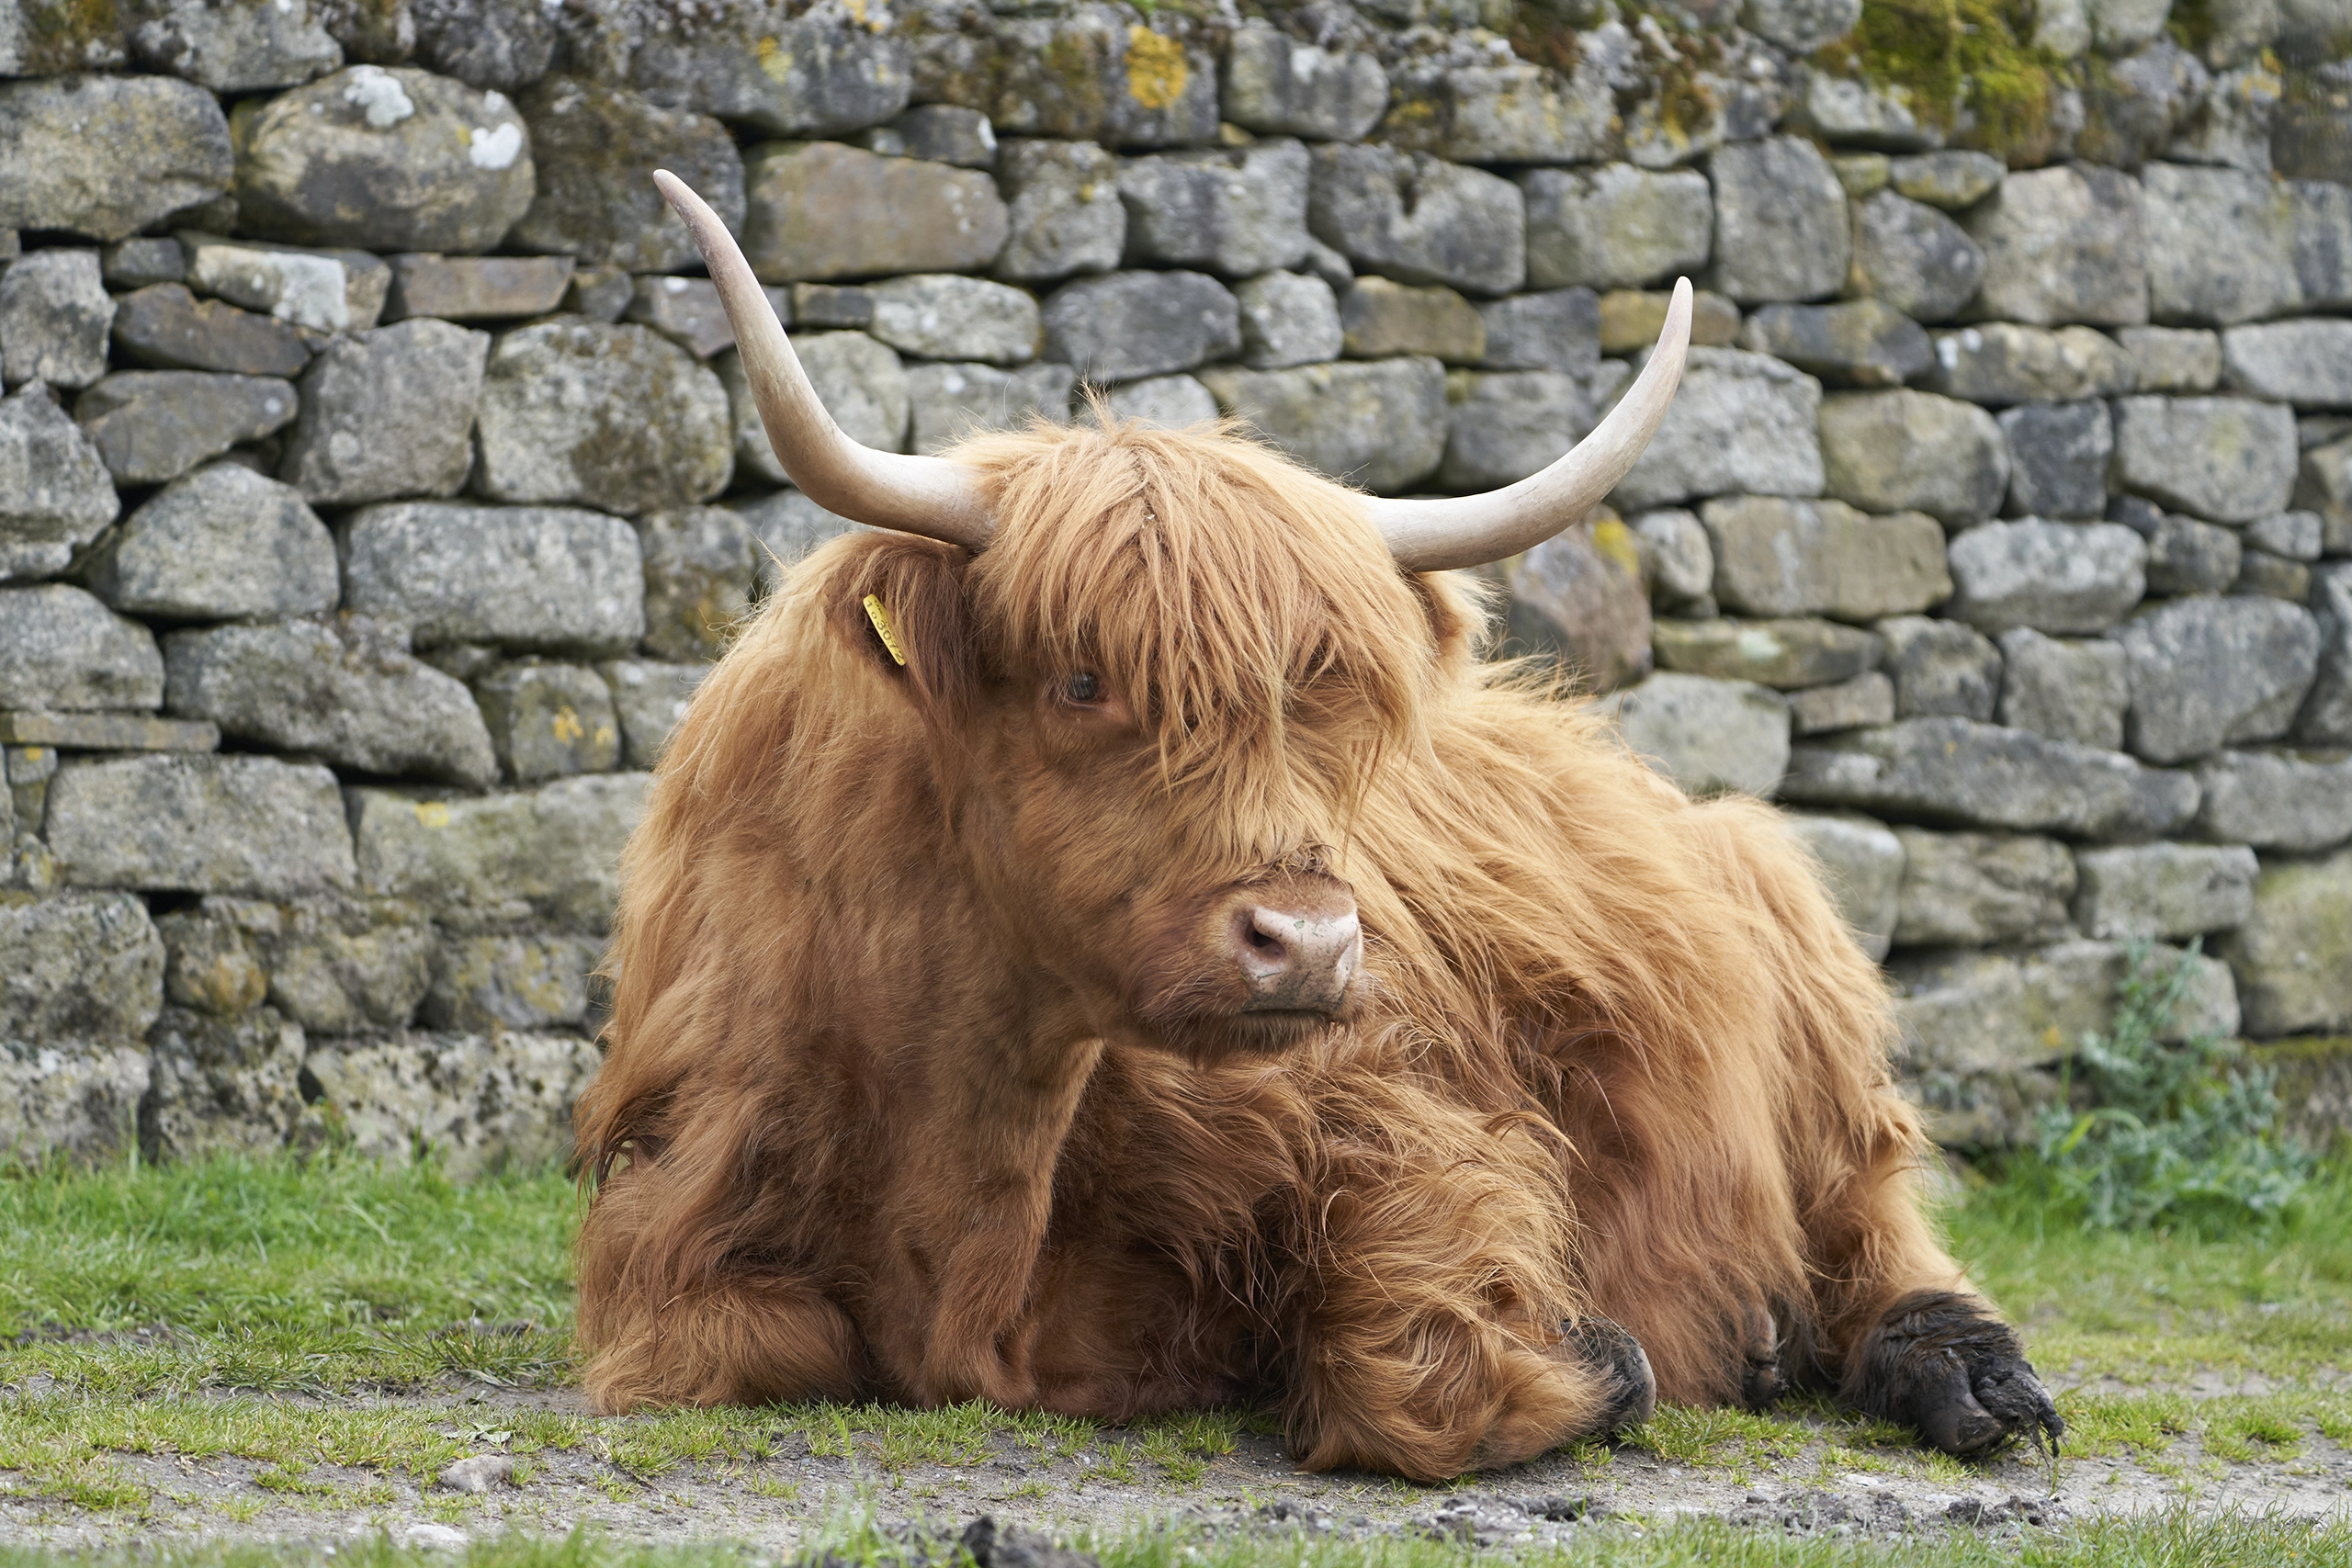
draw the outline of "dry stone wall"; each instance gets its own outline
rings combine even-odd
[[[1628,742],[1688,787],[1777,795],[1905,998],[1904,1075],[1953,1145],[1999,1144],[2055,1095],[2069,1043],[2101,1022],[2129,942],[2204,942],[2182,1027],[2243,1031],[2301,1063],[2352,1027],[2352,17],[2346,0],[2051,0],[1975,8],[1933,50],[1935,5],[1860,0],[1372,0],[1150,7],[1052,0],[0,0],[0,1156],[189,1155],[345,1137],[392,1158],[434,1145],[462,1170],[560,1149],[564,1111],[594,1067],[598,953],[650,767],[702,670],[777,568],[845,526],[789,489],[760,428],[709,285],[647,175],[677,170],[735,227],[839,422],[870,446],[933,451],[974,427],[1077,412],[1089,383],[1120,413],[1178,424],[1236,413],[1302,460],[1384,493],[1482,490],[1533,472],[1588,430],[1639,366],[1678,274],[1702,286],[1685,385],[1656,443],[1594,520],[1502,567],[1501,648],[1562,659],[1619,712]]]

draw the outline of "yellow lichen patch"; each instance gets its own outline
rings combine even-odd
[[[1640,570],[1639,551],[1630,529],[1612,511],[1604,507],[1596,510],[1591,525],[1592,543],[1598,553],[1638,577]]]
[[[558,708],[550,721],[553,734],[558,740],[568,744],[580,739],[587,733],[574,708],[567,705]]]
[[[772,35],[759,39],[755,51],[762,73],[779,84],[786,83],[793,62],[793,56],[783,49],[778,39]]]
[[[1142,107],[1155,110],[1167,109],[1180,101],[1189,78],[1189,67],[1181,43],[1137,23],[1130,28],[1125,58],[1129,95]]]
[[[447,826],[450,819],[450,809],[445,803],[435,801],[419,801],[414,804],[414,813],[421,825],[430,829],[439,829]]]

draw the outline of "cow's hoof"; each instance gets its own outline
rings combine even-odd
[[[1597,1316],[1564,1323],[1564,1348],[1583,1363],[1603,1376],[1608,1393],[1603,1412],[1593,1427],[1595,1435],[1609,1435],[1639,1426],[1650,1418],[1656,1408],[1656,1379],[1645,1352],[1629,1331],[1611,1320]]]
[[[1847,1401],[1867,1414],[1914,1427],[1929,1445],[1955,1457],[1979,1457],[2014,1438],[2026,1438],[2054,1454],[2065,1427],[2011,1328],[1992,1315],[1979,1300],[1952,1292],[1923,1291],[1903,1298],[1888,1310],[1861,1347],[1847,1379]]]

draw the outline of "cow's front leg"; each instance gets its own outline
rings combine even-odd
[[[1922,1291],[1905,1296],[1889,1307],[1851,1359],[1842,1393],[1849,1403],[1869,1415],[1912,1427],[1931,1445],[1954,1456],[1972,1457],[1987,1452],[2014,1435],[2055,1447],[2065,1429],[2052,1399],[2025,1357],[2019,1337],[1979,1298],[1951,1291]]]
[[[1286,1411],[1294,1450],[1306,1469],[1363,1468],[1430,1481],[1523,1461],[1563,1444],[1608,1434],[1647,1418],[1656,1395],[1646,1358],[1628,1332],[1580,1311],[1569,1269],[1573,1235],[1553,1152],[1523,1125],[1500,1125],[1395,1082],[1366,1078],[1350,1097],[1379,1096],[1385,1104],[1328,1106],[1294,1272],[1283,1293],[1295,1305],[1283,1326]]]

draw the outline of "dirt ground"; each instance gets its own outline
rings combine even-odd
[[[2028,1450],[1963,1468],[1901,1449],[1840,1449],[1826,1435],[1793,1457],[1775,1458],[1731,1444],[1699,1463],[1674,1463],[1631,1445],[1579,1457],[1566,1453],[1446,1486],[1426,1487],[1361,1474],[1303,1474],[1285,1459],[1279,1439],[1246,1430],[1185,1483],[1135,1458],[1116,1430],[1057,1453],[1004,1441],[980,1464],[890,1463],[865,1444],[848,1457],[813,1453],[797,1435],[758,1462],[681,1463],[648,1482],[588,1447],[503,1458],[488,1441],[488,1489],[471,1494],[441,1482],[320,1466],[291,1491],[255,1461],[124,1454],[119,1468],[154,1489],[149,1516],[86,1510],[51,1497],[0,1496],[0,1541],[62,1548],[214,1536],[321,1543],[382,1531],[417,1545],[448,1545],[512,1529],[559,1536],[583,1523],[619,1541],[733,1540],[784,1558],[861,1519],[910,1540],[950,1537],[977,1515],[1060,1532],[1114,1536],[1156,1524],[1348,1536],[1405,1531],[1501,1548],[1544,1543],[1614,1522],[1635,1525],[1692,1515],[1810,1531],[1872,1535],[2064,1523],[2107,1513],[2232,1507],[2310,1519],[2352,1515],[2352,1450],[2313,1434],[2289,1456],[2246,1464],[2210,1455],[2188,1435],[2160,1453],[2064,1458],[2053,1495],[2048,1464]],[[582,1409],[575,1390],[526,1392],[475,1387],[391,1402],[447,1417],[448,1434],[492,1434],[502,1416],[522,1407]],[[2194,1398],[2266,1391],[2207,1379],[2183,1392]]]

